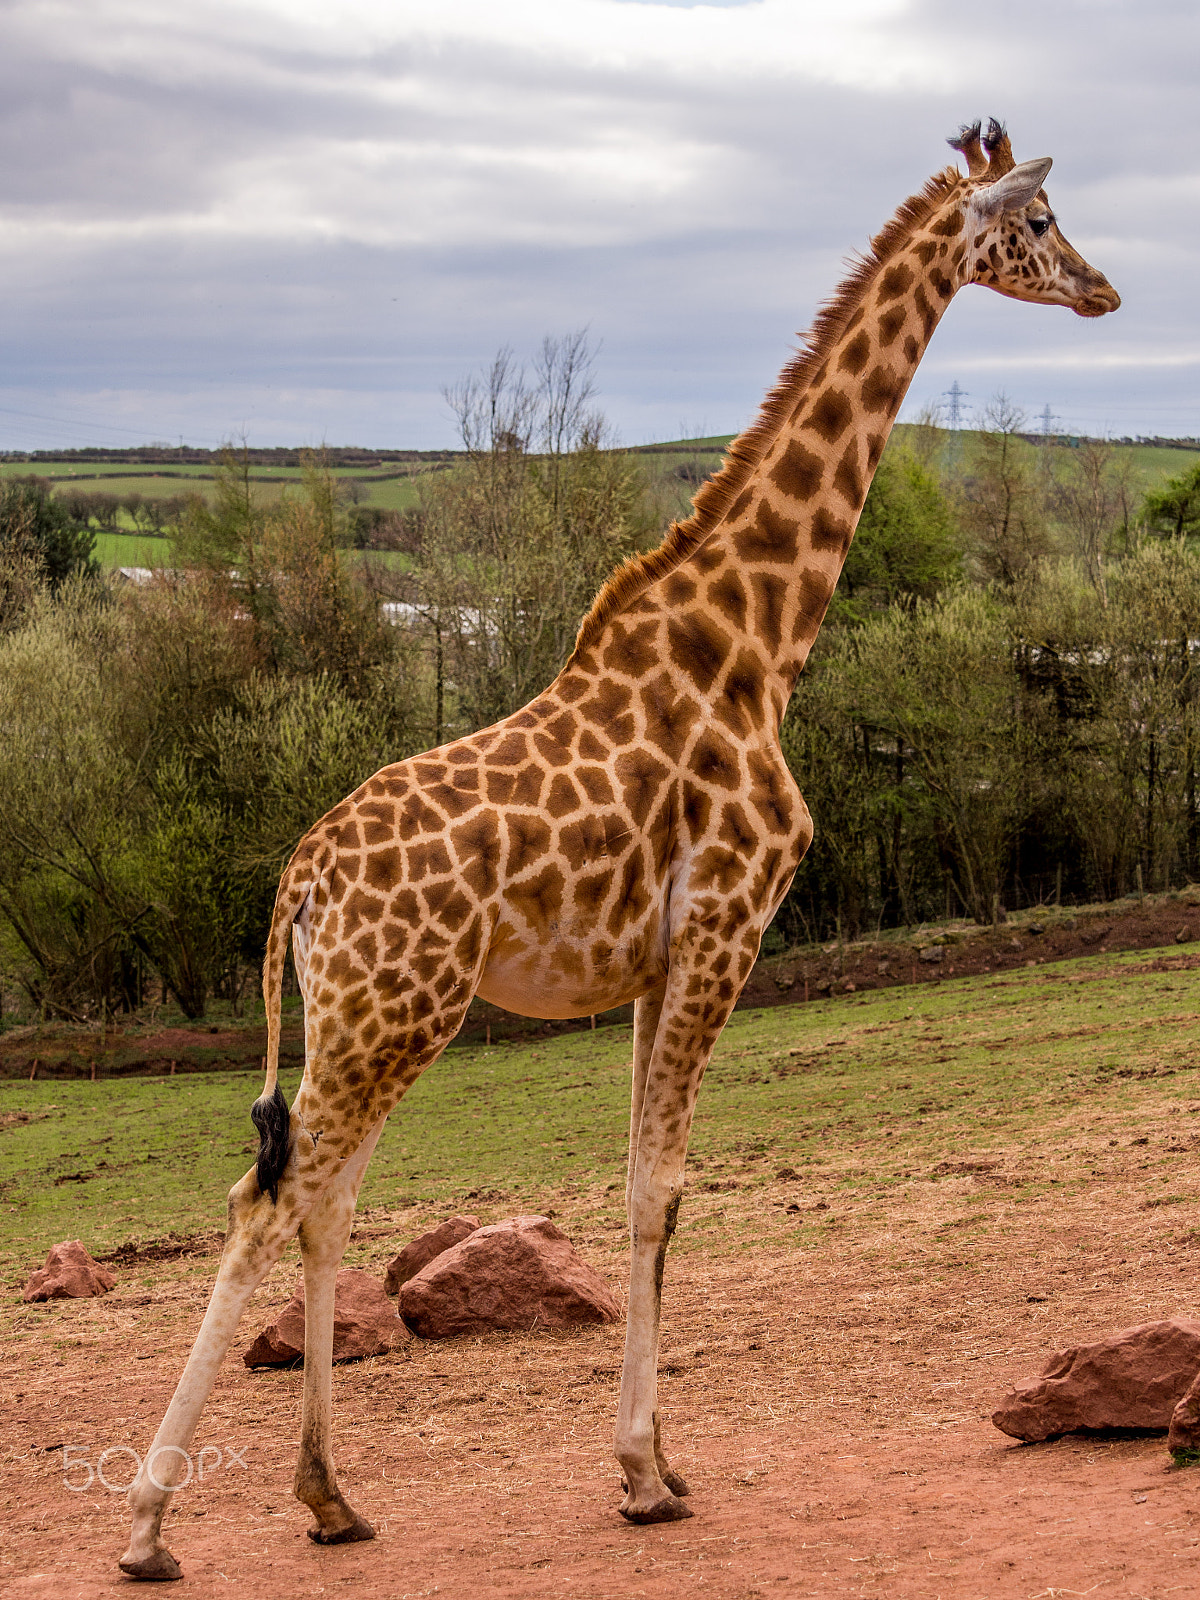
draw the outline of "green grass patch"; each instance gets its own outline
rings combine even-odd
[[[170,567],[173,560],[173,543],[169,538],[148,536],[140,533],[100,531],[96,533],[93,551],[94,558],[105,568],[136,566],[152,568]]]
[[[938,1183],[1002,1157],[1010,1173],[1005,1201],[1070,1192],[1115,1141],[1154,1184],[1179,1175],[1158,1138],[1145,1151],[1147,1125],[1169,1113],[1185,1139],[1200,1128],[1186,1113],[1200,1110],[1197,972],[1149,972],[1144,952],[920,987],[899,988],[803,1006],[736,1013],[722,1036],[701,1093],[691,1141],[689,1184],[705,1205],[719,1204],[723,1190],[773,1184],[781,1167],[810,1178],[838,1214],[847,1195],[880,1200],[918,1174]],[[262,1082],[258,1072],[153,1079],[0,1084],[0,1260],[28,1264],[59,1238],[81,1236],[96,1250],[127,1240],[221,1228],[226,1190],[252,1163],[254,1144],[248,1112]],[[623,1183],[632,1030],[621,1024],[525,1045],[451,1048],[392,1115],[363,1186],[362,1205],[464,1205],[474,1194],[527,1207]],[[955,1224],[967,1231],[988,1226],[977,1191]],[[1170,1207],[1193,1199],[1175,1187],[1155,1203]],[[697,1230],[716,1226],[695,1212]]]

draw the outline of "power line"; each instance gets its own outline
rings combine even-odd
[[[11,416],[27,421],[36,421],[53,424],[62,427],[73,427],[101,434],[123,433],[136,438],[142,443],[149,443],[145,429],[135,429],[112,423],[99,424],[81,419],[35,413],[0,405],[0,415]],[[210,444],[217,442],[209,440]]]

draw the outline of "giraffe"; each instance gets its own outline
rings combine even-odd
[[[455,1035],[474,995],[540,1019],[577,1017],[635,1002],[627,1202],[631,1248],[626,1340],[615,1435],[627,1520],[645,1524],[689,1517],[688,1485],[663,1454],[655,1386],[664,1259],[678,1216],[692,1112],[707,1062],[813,833],[810,815],[780,752],[779,727],[792,688],[817,634],[885,443],[919,361],[957,289],[971,283],[1094,318],[1120,306],[1118,294],[1063,238],[1042,188],[1050,158],[1016,164],[1004,128],[967,126],[951,142],[968,168],[946,167],[899,208],[825,308],[754,422],[658,549],[629,561],[608,580],[583,622],[566,668],[542,695],[500,724],[378,771],[304,836],[281,878],[263,969],[269,1031],[265,1089],[251,1112],[261,1136],[257,1164],[229,1193],[229,1226],[216,1284],[194,1348],[130,1496],[134,1526],[121,1569],[136,1578],[167,1581],[182,1574],[161,1538],[161,1521],[202,1409],[251,1293],[298,1233],[306,1292],[306,1353],[295,1495],[313,1511],[312,1539],[325,1544],[371,1539],[373,1530],[339,1490],[331,1449],[330,1406],[334,1284],[366,1167],[388,1113]],[[290,940],[305,1006],[305,1072],[290,1111],[278,1085],[280,986]]]

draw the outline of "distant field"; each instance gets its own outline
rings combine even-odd
[[[1178,477],[1192,469],[1200,459],[1200,452],[1159,447],[1135,445],[1118,447],[1122,456],[1132,459],[1136,470],[1142,474],[1147,488],[1156,488],[1168,479]]]
[[[124,462],[111,464],[97,463],[82,463],[72,460],[39,460],[34,462],[6,460],[0,462],[0,477],[33,475],[90,484],[102,480],[154,477],[164,478],[164,493],[169,491],[166,485],[175,480],[192,478],[203,475],[211,476],[211,468],[202,464],[182,463],[166,467],[159,463],[143,464]],[[264,474],[274,469],[262,468]]]
[[[68,476],[52,478],[54,493],[61,494],[77,491],[100,492],[120,496],[136,493],[148,498],[168,498],[203,493],[212,486],[210,482],[194,474],[167,478],[151,473],[123,472],[118,475],[76,473]],[[273,485],[262,485],[263,491],[268,494],[277,493]]]
[[[181,463],[178,467],[159,464],[93,466],[65,460],[35,463],[0,462],[0,477],[36,473],[51,479],[57,493],[73,489],[166,498],[191,493],[211,496],[213,480],[212,465]],[[692,499],[705,477],[718,469],[733,434],[633,448],[631,452],[651,482],[664,522],[689,515]],[[1113,446],[1119,458],[1131,466],[1133,500],[1190,470],[1200,459],[1200,452],[1152,446]],[[339,467],[336,476],[359,481],[364,492],[360,503],[391,511],[411,511],[420,501],[419,477],[385,468]],[[104,565],[152,564],[163,559],[164,541],[146,541],[124,511],[119,518],[123,533],[97,537],[97,555]],[[296,468],[255,465],[252,469],[253,490],[266,501],[302,484],[302,473]],[[1051,454],[1057,470],[1067,470],[1073,453],[1069,445],[1055,444]],[[912,432],[910,425],[898,424],[893,439],[901,445]],[[1035,456],[1041,447],[1020,441],[1017,449]],[[963,430],[961,448],[969,448],[971,433]],[[147,559],[131,554],[130,538]]]
[[[365,478],[368,491],[362,503],[392,511],[406,511],[417,507],[420,492],[418,480],[412,477],[396,478],[385,480],[372,480],[367,473]]]
[[[174,467],[122,463],[119,467],[87,466],[68,461],[40,461],[36,463],[0,462],[0,478],[33,474],[51,479],[56,493],[76,491],[105,493],[119,496],[140,493],[146,498],[166,499],[196,493],[211,499],[214,477],[212,466],[184,463]],[[121,533],[97,535],[96,553],[103,566],[160,564],[167,559],[168,541],[147,539],[124,510],[117,515]],[[361,481],[365,490],[360,503],[392,511],[410,510],[418,503],[419,491],[415,478],[370,468],[338,467],[336,477]],[[253,492],[264,501],[272,501],[290,490],[300,490],[304,477],[299,469],[256,465],[251,469]]]
[[[103,568],[138,567],[151,568],[170,567],[173,563],[173,542],[168,538],[156,538],[131,531],[127,532],[100,532],[96,534],[94,552],[96,559]],[[412,565],[412,558],[404,552],[357,551],[347,550],[346,555],[351,564],[361,561],[371,566],[378,566],[397,571],[407,571]]]
[[[1114,445],[1113,449],[1118,463],[1127,464],[1133,469],[1135,492],[1142,493],[1159,487],[1168,479],[1178,477],[1192,469],[1200,459],[1200,451],[1145,445]],[[1059,442],[1050,446],[1051,459],[1057,471],[1067,470],[1075,452],[1069,443]],[[1043,446],[1031,444],[1024,440],[1017,440],[1017,449],[1028,456],[1040,457]],[[912,431],[909,425],[899,424],[894,432],[901,441]],[[969,449],[973,436],[970,430],[964,430],[961,436],[963,449]],[[947,443],[951,436],[946,434]]]

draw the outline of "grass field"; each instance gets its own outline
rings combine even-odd
[[[1200,956],[1192,944],[1175,953],[1104,956],[920,989],[895,989],[796,1007],[737,1013],[722,1036],[700,1098],[689,1158],[689,1193],[679,1242],[718,1239],[736,1248],[747,1228],[798,1244],[830,1224],[808,1212],[801,1220],[768,1203],[784,1166],[829,1198],[842,1228],[872,1221],[941,1164],[1003,1157],[1023,1175],[1007,1206],[1054,1192],[1066,1196],[1104,1163],[1110,1142],[1143,1141],[1147,1124],[1176,1118],[1181,1142],[1200,1132],[1199,1080]],[[226,1190],[250,1165],[254,1144],[247,1111],[261,1084],[258,1073],[117,1081],[0,1084],[0,1264],[29,1268],[57,1238],[83,1236],[96,1251],[127,1240],[221,1228]],[[361,1206],[445,1209],[491,1193],[529,1208],[590,1206],[623,1184],[631,1028],[616,1026],[524,1046],[450,1049],[394,1113],[369,1170]],[[1156,1152],[1142,1178],[1148,1204],[1182,1206],[1200,1199],[1194,1170],[1184,1181],[1176,1155]],[[989,1230],[993,1219],[975,1200],[953,1223],[964,1239]]]

